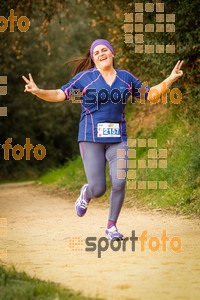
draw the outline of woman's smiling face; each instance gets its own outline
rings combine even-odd
[[[113,58],[114,56],[110,49],[104,45],[98,45],[94,48],[93,53],[93,60],[97,68],[100,69],[108,68],[109,66],[113,66]]]

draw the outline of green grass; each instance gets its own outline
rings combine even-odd
[[[24,272],[17,272],[14,267],[6,268],[0,265],[0,300],[43,300],[41,299],[48,300],[87,300],[98,299],[96,298],[92,298],[84,297],[79,293],[77,293],[69,289],[63,288],[53,282],[40,280],[36,278],[32,278]]]
[[[200,214],[200,140],[199,131],[196,119],[193,120],[186,118],[172,109],[168,114],[166,114],[165,119],[162,123],[158,122],[157,126],[148,134],[145,136],[143,130],[138,136],[138,138],[150,138],[157,139],[157,149],[167,149],[167,168],[145,169],[137,169],[137,180],[144,181],[168,181],[168,188],[164,190],[136,190],[135,192],[129,190],[126,195],[128,197],[134,193],[143,205],[148,205],[152,207],[171,208],[180,213],[191,213]],[[148,159],[148,148],[137,148],[137,159]]]
[[[33,181],[36,179],[22,179],[20,180],[15,180],[11,181],[11,180],[0,181],[0,184],[13,183],[11,182],[15,183],[19,183]]]
[[[176,110],[168,109],[168,113],[162,118],[162,122],[158,121],[156,127],[152,131],[140,129],[135,136],[128,128],[128,136],[134,137],[138,139],[150,138],[157,139],[157,149],[167,149],[167,168],[145,169],[137,169],[137,180],[144,181],[167,181],[169,187],[164,190],[159,189],[155,190],[132,190],[126,189],[126,198],[125,205],[134,205],[133,197],[141,205],[147,205],[150,207],[170,208],[179,213],[191,213],[200,214],[200,141],[197,121],[184,117],[184,114],[178,114]],[[87,182],[81,157],[80,155],[72,161],[69,161],[66,165],[58,169],[51,170],[39,179],[43,184],[47,184],[52,187],[65,188],[69,190],[78,192],[83,184]],[[127,124],[133,117],[133,115],[137,115],[138,106],[129,104],[126,115]],[[107,191],[102,197],[103,200],[109,201],[111,187],[109,177],[108,163],[106,167],[107,187]],[[137,159],[148,159],[148,148],[136,148],[137,152]]]
[[[40,181],[44,184],[49,184],[52,186],[62,187],[66,187],[70,190],[73,191],[80,187],[83,182],[86,181],[86,177],[83,168],[82,158],[79,156],[72,161],[68,161],[63,167],[56,169],[50,169],[48,173],[41,177],[38,181]]]
[[[56,169],[52,169],[47,173],[43,176],[38,179],[37,182],[42,182],[42,184],[46,184],[47,185],[51,188],[64,188],[72,192],[79,192],[83,184],[85,184],[87,181],[81,156],[78,156],[71,161],[68,161],[63,167]],[[107,199],[109,198],[110,190],[111,186],[109,178],[109,171],[108,164],[106,164],[106,180],[107,188],[106,193],[100,198],[103,199]]]

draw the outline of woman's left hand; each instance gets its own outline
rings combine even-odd
[[[183,75],[183,71],[181,70],[180,69],[183,63],[183,59],[182,61],[179,60],[172,71],[169,77],[171,77],[173,81],[175,81]]]

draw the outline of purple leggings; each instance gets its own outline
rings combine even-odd
[[[86,198],[96,198],[100,197],[105,193],[106,189],[106,160],[108,160],[111,185],[110,205],[109,220],[112,221],[117,221],[124,199],[125,195],[125,191],[126,179],[119,179],[117,175],[117,170],[121,170],[117,166],[117,149],[123,149],[128,150],[127,142],[113,143],[105,143],[83,142],[79,142],[79,147],[84,166],[85,171],[88,182],[88,186],[86,190]],[[126,162],[125,175],[127,174],[127,151],[125,158]]]

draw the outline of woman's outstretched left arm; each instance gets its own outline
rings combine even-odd
[[[169,91],[170,90],[168,90],[171,85],[183,75],[183,71],[181,70],[180,69],[183,63],[183,59],[182,61],[179,60],[172,71],[169,77],[167,77],[164,81],[159,84],[155,86],[151,87],[150,91],[149,91],[147,100],[154,102],[155,101],[159,99],[162,94],[164,94]]]

